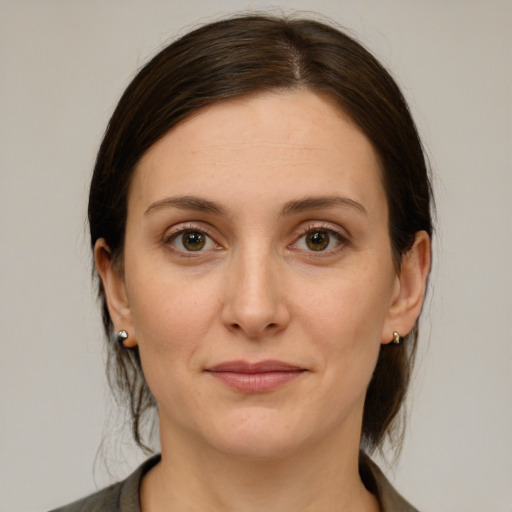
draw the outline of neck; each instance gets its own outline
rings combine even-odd
[[[375,512],[379,510],[376,498],[366,490],[360,478],[358,468],[358,443],[350,443],[351,449],[329,442],[323,442],[304,447],[299,452],[276,459],[235,456],[219,452],[207,446],[186,442],[167,443],[162,438],[162,461],[149,472],[143,480],[141,490],[142,512],[188,512],[198,510],[212,512],[252,512],[266,510],[277,512],[308,512],[312,511],[335,512],[345,510]]]

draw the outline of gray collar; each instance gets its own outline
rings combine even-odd
[[[409,503],[397,492],[384,475],[378,466],[372,461],[370,457],[363,452],[360,453],[360,473],[365,485],[370,491],[376,495],[380,504],[381,512],[419,512]],[[139,494],[140,484],[144,475],[154,466],[160,461],[160,455],[156,455],[145,462],[120,485],[122,485],[119,497],[119,512],[141,512]]]

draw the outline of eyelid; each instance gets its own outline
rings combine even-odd
[[[301,225],[298,230],[294,240],[288,247],[293,249],[301,238],[313,231],[325,231],[336,237],[340,244],[336,248],[323,251],[307,251],[316,257],[331,255],[346,246],[350,246],[350,236],[346,230],[335,224],[325,221],[310,221],[305,224]]]
[[[348,242],[350,235],[347,230],[343,228],[337,224],[331,222],[325,221],[308,221],[300,226],[297,231],[297,237],[303,236],[309,232],[316,230],[323,230],[331,232],[335,234]]]
[[[183,233],[190,232],[198,232],[202,233],[212,240],[215,245],[215,250],[223,247],[218,241],[218,237],[210,227],[200,222],[183,222],[169,228],[164,234],[162,239],[162,243],[167,246],[171,246],[171,242]],[[188,256],[199,256],[201,253],[208,252],[207,250],[203,251],[184,251],[172,246],[173,250],[180,254]]]
[[[211,237],[210,230],[201,223],[187,222],[183,222],[175,225],[166,230],[163,238],[165,242],[177,235],[187,231],[196,231],[204,233]]]

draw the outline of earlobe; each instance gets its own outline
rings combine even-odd
[[[431,247],[430,238],[424,230],[416,233],[413,246],[402,258],[400,270],[397,276],[396,289],[394,293],[382,335],[382,344],[392,343],[395,338],[393,333],[398,332],[402,338],[413,329],[420,314],[426,291],[427,283],[431,262]]]
[[[94,255],[96,268],[102,283],[110,315],[116,331],[124,330],[130,333],[130,338],[123,342],[126,348],[131,348],[136,345],[136,341],[133,331],[131,313],[123,274],[120,268],[116,268],[111,256],[111,252],[105,240],[102,238],[96,241],[94,249]]]

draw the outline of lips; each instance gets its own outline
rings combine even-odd
[[[255,363],[250,363],[243,361],[230,361],[219,364],[209,368],[206,371],[223,384],[233,389],[246,393],[261,393],[275,390],[294,380],[302,375],[306,370],[300,367],[280,361],[267,360]]]

